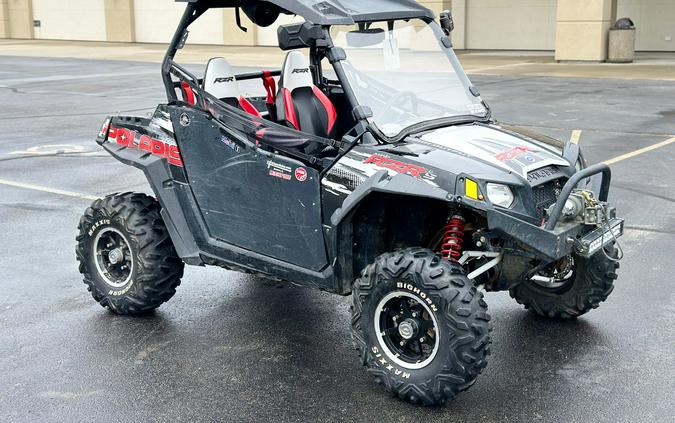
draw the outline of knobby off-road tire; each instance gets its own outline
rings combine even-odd
[[[470,387],[487,363],[486,359],[490,352],[490,318],[482,294],[467,277],[459,265],[445,261],[428,249],[414,248],[383,254],[365,269],[353,285],[352,332],[354,345],[369,373],[391,393],[406,401],[428,405],[440,405],[453,398],[460,392]],[[400,334],[378,336],[376,326],[382,329],[390,320],[388,313],[397,314],[406,304],[415,306],[422,314],[420,327],[428,327],[429,320],[438,328],[434,331],[421,333],[427,342],[430,337],[437,347],[436,352],[417,365],[406,360],[405,353],[397,358],[395,352],[399,343],[388,344],[388,342],[403,340]],[[400,319],[399,333],[406,320]],[[388,331],[397,331],[396,327],[389,327]]]
[[[134,193],[122,193],[108,196],[94,201],[81,218],[78,227],[76,254],[80,271],[89,290],[96,301],[116,314],[137,314],[150,311],[167,301],[174,295],[183,273],[184,264],[177,255],[160,214],[160,205],[156,200],[144,194]]]
[[[616,271],[619,267],[619,263],[608,258],[601,251],[587,259],[574,255],[574,273],[569,282],[557,288],[549,288],[539,285],[533,281],[526,281],[517,285],[509,291],[511,296],[520,304],[530,311],[540,316],[561,319],[576,318],[599,306],[600,303],[606,300],[613,290],[613,284],[617,277]],[[612,247],[608,254],[612,257],[617,257],[616,248]]]

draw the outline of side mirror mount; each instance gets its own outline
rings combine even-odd
[[[446,36],[450,35],[454,28],[454,23],[453,19],[449,10],[445,10],[440,13],[439,17],[440,25],[444,32]]]

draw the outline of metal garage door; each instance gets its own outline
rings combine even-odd
[[[104,6],[104,0],[72,0],[65,2],[50,0],[33,0],[33,20],[40,20],[40,26],[34,29],[35,38],[42,39],[83,40],[100,41],[106,41],[106,32]]]
[[[618,0],[617,17],[628,17],[632,19],[636,25],[636,49],[642,51],[675,51],[675,2],[672,0]]]
[[[169,43],[187,3],[177,3],[165,0],[136,0],[134,4],[135,30],[137,42]],[[190,29],[189,43],[200,44],[223,44],[223,11],[219,9],[213,9],[208,11],[193,24]]]

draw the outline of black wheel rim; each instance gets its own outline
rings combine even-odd
[[[575,278],[576,270],[576,264],[573,255],[568,255],[551,264],[538,273],[537,275],[533,276],[531,280],[540,287],[552,290],[559,290],[571,286]]]
[[[374,318],[374,323],[376,334],[385,354],[395,363],[405,368],[412,369],[417,369],[425,367],[433,360],[437,352],[439,344],[439,331],[436,318],[426,304],[419,298],[405,291],[395,291],[386,295],[378,304]]]
[[[130,246],[128,241],[124,235],[118,230],[112,227],[106,227],[99,231],[96,236],[93,243],[93,250],[96,267],[100,277],[109,285],[114,288],[120,288],[126,285],[130,281],[133,270],[133,264]]]

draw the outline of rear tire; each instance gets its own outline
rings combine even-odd
[[[618,262],[610,260],[600,251],[588,259],[573,255],[575,265],[573,270],[574,274],[568,283],[563,283],[553,287],[545,287],[531,280],[520,283],[509,291],[510,295],[520,304],[533,313],[543,317],[562,319],[576,318],[599,306],[600,303],[606,300],[613,290],[613,284],[617,277]],[[612,257],[617,257],[617,250],[613,248],[607,253]]]
[[[406,401],[428,405],[443,404],[471,386],[486,364],[490,350],[489,317],[482,294],[467,277],[460,266],[446,261],[428,249],[414,248],[380,255],[372,265],[367,266],[353,285],[352,334],[354,345],[369,373],[391,393]]]
[[[114,194],[94,201],[81,218],[78,227],[76,254],[80,271],[89,290],[96,301],[116,314],[135,314],[144,313],[154,309],[171,298],[175,293],[183,273],[184,264],[177,255],[160,214],[160,206],[158,202],[145,194],[133,193]]]

